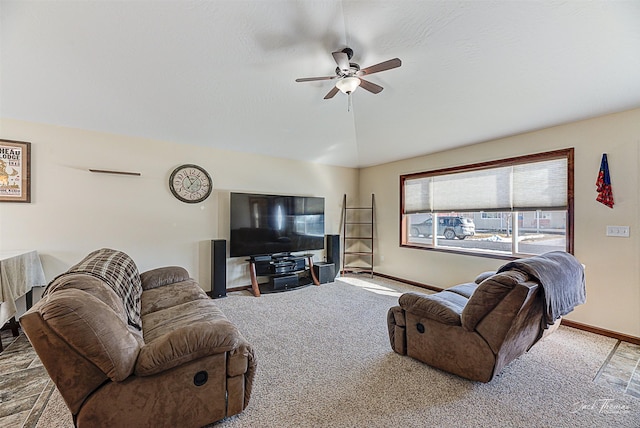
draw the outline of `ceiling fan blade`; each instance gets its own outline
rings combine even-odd
[[[340,51],[336,52],[333,52],[332,54],[335,61],[340,69],[341,70],[346,71],[350,69],[349,58],[347,54],[347,53]]]
[[[331,80],[336,78],[339,76],[326,76],[324,77],[313,77],[303,78],[299,78],[294,81],[298,82],[307,82],[312,81]]]
[[[388,60],[378,64],[370,66],[360,70],[357,74],[358,76],[367,75],[380,72],[399,67],[402,65],[401,60],[397,58],[393,58],[395,59]]]
[[[374,94],[377,94],[383,90],[383,87],[380,86],[371,82],[365,80],[363,79],[359,79],[361,80],[360,85],[362,88]]]
[[[338,88],[334,86],[329,93],[326,94],[328,95],[325,95],[324,99],[330,99],[334,97],[339,91],[339,89]]]

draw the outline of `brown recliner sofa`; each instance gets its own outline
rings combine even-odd
[[[478,276],[474,282],[457,285],[434,294],[406,293],[400,296],[399,305],[391,308],[387,316],[389,335],[392,349],[399,354],[412,357],[429,365],[474,381],[488,382],[498,375],[506,365],[530,349],[537,341],[555,330],[560,323],[562,316],[572,311],[575,306],[586,302],[586,297],[583,266],[571,255],[564,252],[557,251],[508,263],[495,272],[487,272]]]
[[[85,259],[52,281],[44,292],[42,299],[20,318],[22,327],[71,412],[77,427],[116,427],[133,426],[200,427],[240,412],[248,405],[256,366],[253,350],[238,330],[224,315],[196,282],[181,267],[164,267],[139,274],[134,262],[124,253],[106,248],[89,254]]]

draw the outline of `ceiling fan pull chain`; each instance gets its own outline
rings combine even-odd
[[[349,92],[348,95],[348,110],[346,111],[350,112],[351,111],[352,103],[352,92]]]

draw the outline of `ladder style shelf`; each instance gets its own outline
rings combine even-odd
[[[373,277],[374,251],[374,194],[371,195],[371,207],[347,207],[346,193],[343,200],[343,254],[342,260],[343,264],[342,269],[343,274],[350,273],[369,273]]]

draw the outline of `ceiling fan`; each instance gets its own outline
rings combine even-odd
[[[384,88],[361,77],[399,67],[401,66],[401,60],[397,58],[391,59],[375,65],[361,69],[358,64],[350,62],[353,55],[353,50],[348,47],[340,51],[333,52],[332,55],[337,65],[334,76],[299,78],[295,82],[303,82],[327,80],[337,80],[336,84],[323,99],[328,99],[332,98],[340,91],[346,94],[351,95],[359,86],[372,93],[376,94],[382,91]]]

